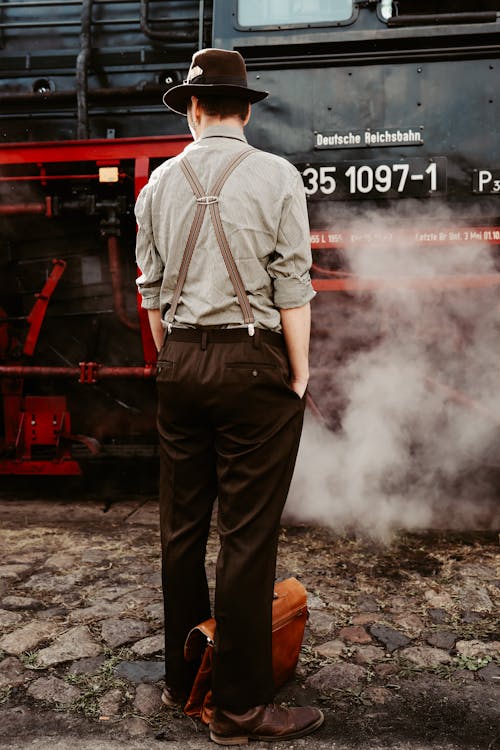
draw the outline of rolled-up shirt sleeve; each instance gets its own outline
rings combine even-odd
[[[151,203],[152,199],[152,182],[150,181],[141,191],[136,201],[135,212],[138,229],[136,241],[136,261],[141,273],[136,281],[142,300],[142,309],[160,309],[160,291],[163,278],[164,264],[155,244],[152,223]]]
[[[303,306],[315,296],[310,277],[310,270],[312,262],[309,225],[305,195],[302,180],[298,172],[295,170],[292,178],[291,193],[285,198],[275,252],[267,268],[269,274],[273,280],[274,298],[274,303],[277,308],[285,309]]]

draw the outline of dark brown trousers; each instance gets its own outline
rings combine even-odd
[[[190,689],[197,665],[188,666],[183,659],[183,644],[190,629],[212,615],[205,566],[205,552],[214,500],[218,498],[218,527],[220,546],[216,570],[215,616],[217,625],[212,682],[214,704],[222,708],[239,709],[270,702],[274,694],[271,645],[272,603],[280,519],[292,476],[302,428],[304,403],[289,385],[289,364],[282,335],[260,330],[251,338],[245,329],[205,330],[175,330],[166,338],[158,358],[158,422],[161,461],[160,492],[163,591],[165,604],[166,682],[171,689],[184,693]]]

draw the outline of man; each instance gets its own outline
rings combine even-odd
[[[274,694],[271,641],[273,591],[280,518],[289,488],[300,437],[308,375],[311,284],[309,274],[311,259],[307,213],[301,175],[284,159],[249,147],[242,130],[250,118],[250,106],[268,94],[248,87],[244,60],[237,52],[209,49],[194,54],[186,83],[166,91],[164,103],[186,117],[195,142],[154,171],[137,201],[137,262],[142,272],[138,285],[158,350],[158,426],[160,442],[160,500],[163,590],[165,603],[166,683],[163,700],[169,705],[181,704],[189,693],[198,664],[190,665],[183,658],[183,644],[190,629],[212,615],[204,563],[213,503],[218,498],[218,529],[221,545],[217,563],[215,603],[216,632],[212,684],[214,710],[210,737],[219,744],[235,744],[252,739],[288,739],[306,734],[323,724],[323,713],[311,707],[285,709],[271,704]]]

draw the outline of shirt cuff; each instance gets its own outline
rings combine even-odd
[[[158,293],[157,295],[142,297],[141,307],[144,309],[160,309],[160,296]]]
[[[274,303],[277,308],[286,309],[300,307],[308,303],[316,294],[313,288],[309,274],[299,277],[282,277],[274,279],[273,283],[274,289]]]

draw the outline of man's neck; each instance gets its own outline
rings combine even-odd
[[[203,133],[207,128],[215,126],[221,126],[234,128],[238,129],[241,133],[242,136],[244,133],[242,121],[238,116],[220,117],[209,116],[204,113],[201,116],[200,120],[195,127],[197,141],[202,137]]]

